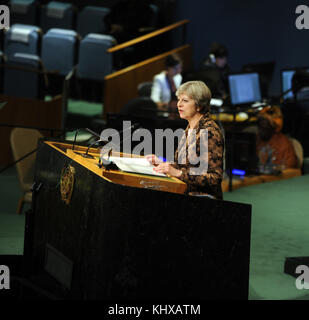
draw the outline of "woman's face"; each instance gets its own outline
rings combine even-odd
[[[177,104],[178,110],[180,117],[181,118],[189,121],[191,119],[198,114],[199,114],[196,107],[195,102],[192,98],[191,98],[185,93],[183,93],[178,96],[178,100]]]

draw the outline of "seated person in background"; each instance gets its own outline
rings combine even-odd
[[[280,132],[283,125],[283,116],[281,110],[278,106],[268,106],[261,111],[258,116],[257,148],[257,154],[259,163],[258,165],[260,173],[271,174],[279,173],[285,169],[290,168],[297,168],[297,160],[294,148],[291,142],[287,136]]]
[[[209,84],[211,90],[214,98],[218,98],[225,99],[228,95],[229,90],[228,83],[228,74],[230,71],[228,64],[228,51],[226,47],[221,44],[215,42],[211,44],[209,54],[207,58],[202,62],[201,69],[205,75],[206,79],[206,83]]]
[[[151,98],[157,105],[159,110],[165,110],[176,111],[177,105],[177,99],[175,94],[180,85],[182,81],[182,77],[181,73],[182,69],[182,62],[180,58],[176,55],[168,55],[165,61],[165,70],[158,74],[154,76],[153,80],[153,84],[151,92]]]
[[[211,92],[204,82],[200,81],[190,81],[181,85],[176,93],[178,100],[177,105],[180,117],[188,121],[188,125],[179,143],[174,156],[174,163],[163,162],[154,155],[147,155],[146,159],[155,166],[154,171],[176,177],[187,184],[187,194],[198,196],[204,195],[219,199],[222,199],[222,192],[221,185],[223,174],[223,155],[224,143],[223,136],[219,127],[214,120],[210,119],[210,108]]]

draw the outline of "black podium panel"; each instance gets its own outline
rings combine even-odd
[[[41,185],[33,200],[33,211],[27,220],[25,244],[27,264],[31,277],[53,273],[52,277],[61,285],[63,298],[104,299],[120,299],[124,300],[165,298],[170,299],[194,298],[201,299],[248,299],[251,215],[251,205],[139,188],[124,186],[110,182],[77,163],[64,154],[41,142],[37,155],[35,179],[36,185]],[[75,168],[75,181],[71,201],[67,204],[61,199],[60,188],[61,170],[69,165]]]

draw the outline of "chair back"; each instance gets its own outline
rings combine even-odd
[[[302,168],[304,156],[303,148],[301,144],[297,139],[289,137],[289,139],[291,142],[294,148],[298,164],[298,168]]]
[[[120,113],[124,115],[136,116],[143,117],[149,117],[153,116],[153,114],[157,112],[157,105],[151,98],[143,96],[142,97],[138,97],[134,98],[131,100],[126,104],[125,104]]]
[[[19,159],[36,148],[39,138],[43,137],[39,131],[34,129],[14,128],[11,132],[10,138],[10,142],[13,155],[15,161]],[[36,156],[36,152],[30,155],[16,164],[19,182],[22,189],[25,192],[29,191],[31,187],[33,182],[34,168]]]
[[[10,0],[9,4],[10,8],[10,23],[12,24],[19,23],[23,24],[36,25],[37,23],[37,12],[38,6],[35,0]]]
[[[113,69],[113,63],[112,54],[107,52],[108,49],[113,46],[115,39],[111,36],[107,35],[95,34],[88,34],[80,43],[79,49],[77,69],[77,78],[81,79],[103,81],[106,75],[110,74]]]
[[[77,18],[77,24],[76,29],[79,34],[83,37],[90,33],[99,33],[103,34],[105,31],[104,17],[108,14],[110,13],[110,9],[106,7],[90,6],[86,6],[78,13]]]
[[[41,30],[39,27],[31,25],[13,24],[9,30],[5,32],[4,41],[4,53],[7,59],[9,60],[13,57],[15,53],[19,53],[38,54],[40,46],[41,38]]]
[[[151,96],[151,92],[153,83],[152,81],[145,81],[147,82],[143,82],[139,84],[137,90],[138,88],[138,95],[141,96],[149,97]]]
[[[41,10],[40,19],[40,25],[43,31],[46,32],[52,28],[73,29],[73,24],[75,11],[71,3],[60,2],[56,1],[51,1],[46,5],[42,6]]]
[[[3,93],[12,96],[38,99],[43,98],[43,83],[42,64],[41,59],[37,55],[21,53],[15,53],[11,58],[11,59],[4,64],[5,68],[4,73],[4,88]]]
[[[66,76],[73,68],[77,61],[78,35],[76,31],[66,29],[52,28],[43,36],[42,43],[42,51],[41,58],[46,71],[58,71],[59,75]]]

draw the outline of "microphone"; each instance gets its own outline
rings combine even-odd
[[[82,129],[80,128],[81,129],[77,129],[75,133],[74,141],[73,142],[72,149],[74,152],[74,149],[75,145],[78,132]]]
[[[75,135],[72,147],[73,152],[75,147],[75,146],[78,132],[82,130],[84,130],[88,132],[93,136],[96,136],[100,138],[100,135],[88,128],[79,128],[78,130],[77,128]],[[75,151],[75,153],[81,155],[81,153]]]
[[[118,168],[114,162],[110,161],[109,160],[112,150],[111,148],[109,151],[108,149],[107,156],[107,162],[102,161],[100,156],[99,161],[99,163],[97,164],[99,168],[105,167],[104,168],[107,170],[118,170]]]
[[[83,157],[88,158],[94,159],[94,157],[93,156],[88,154],[89,150],[92,146],[97,145],[98,147],[102,146],[108,142],[106,141],[101,139],[101,136],[91,130],[87,128],[86,129],[86,130],[94,135],[99,137],[100,139],[90,144],[87,149],[85,154],[82,155]],[[138,123],[134,123],[134,124],[127,128],[116,133],[119,134],[120,134],[128,130],[135,129],[139,127],[141,125]],[[120,142],[121,145],[121,143],[124,139],[123,138]],[[113,135],[109,137],[113,137],[115,135]]]
[[[92,134],[94,136],[96,136],[100,138],[100,135],[88,128],[85,128],[85,130]]]
[[[136,128],[140,127],[140,123],[134,123],[134,124],[127,128],[116,133],[119,134],[124,133],[125,131],[133,129],[138,129]],[[111,164],[112,163],[107,164],[107,165],[102,162],[101,161],[103,157],[103,155],[100,156],[98,167],[99,165],[100,169],[103,165],[106,168],[110,166]],[[124,135],[121,140],[119,141],[119,148],[125,139],[126,140],[124,137]],[[110,149],[107,153],[109,158],[112,151],[112,149]],[[98,143],[103,141],[107,143],[107,141],[101,140],[101,139],[96,142]],[[112,137],[115,135],[112,135],[108,137]],[[115,147],[118,147],[118,146],[115,145]]]
[[[99,147],[104,145],[105,143],[106,142],[102,140],[98,140],[94,142],[89,145],[86,151],[86,153],[82,155],[83,157],[88,158],[94,159],[94,157],[92,155],[88,154],[89,150],[92,146],[97,145]]]

